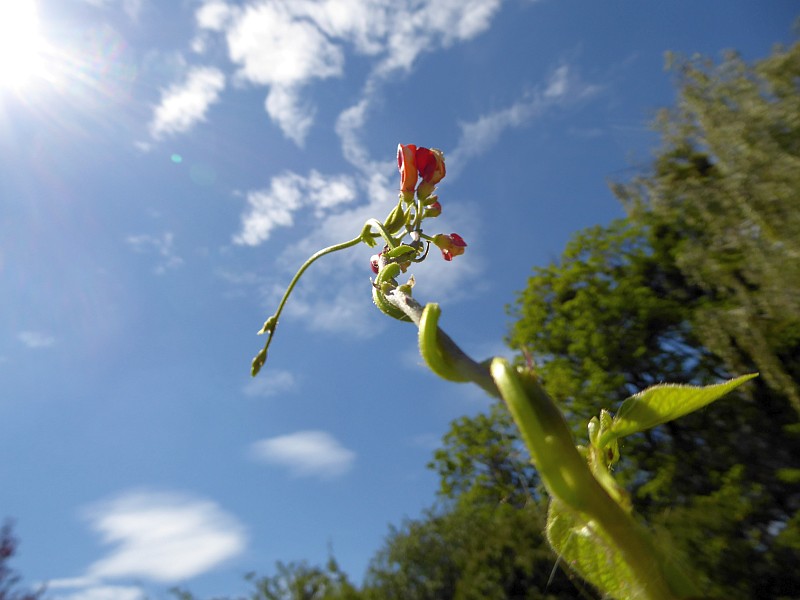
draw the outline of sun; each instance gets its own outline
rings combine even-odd
[[[40,32],[40,26],[35,0],[0,0],[0,89],[4,88],[19,89],[43,74],[43,52],[45,48],[45,42]]]

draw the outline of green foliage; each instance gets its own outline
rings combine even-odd
[[[407,522],[400,528],[392,531],[385,545],[372,562],[365,583],[368,598],[378,600],[455,600],[550,599],[579,597],[581,587],[569,581],[562,571],[556,570],[557,559],[543,539],[544,512],[534,503],[518,508],[505,503],[474,502],[472,498],[467,498],[441,511],[430,511],[421,519]]]
[[[800,557],[796,529],[800,490],[795,473],[800,446],[796,423],[800,319],[800,260],[800,214],[796,209],[796,190],[800,189],[799,45],[750,67],[731,54],[719,68],[702,59],[679,60],[680,105],[659,117],[665,143],[651,173],[614,189],[631,210],[631,217],[581,232],[571,241],[559,262],[536,270],[514,306],[510,344],[538,362],[537,373],[577,427],[586,414],[615,410],[626,394],[665,380],[698,385],[738,372],[761,369],[766,377],[723,402],[625,440],[620,462],[608,461],[616,476],[631,489],[632,507],[672,533],[665,545],[687,553],[713,584],[709,589],[717,597],[789,597],[798,586],[796,569],[786,568],[787,556]],[[616,414],[625,434],[662,419],[636,408],[632,424],[628,407]],[[592,472],[599,475],[606,460],[598,452]],[[614,429],[594,421],[594,436]],[[603,485],[613,495],[617,488],[607,482]]]
[[[474,502],[505,503],[520,507],[540,497],[539,482],[535,470],[530,463],[527,452],[520,440],[518,431],[505,405],[499,402],[493,404],[487,413],[482,413],[472,417],[461,417],[452,422],[449,430],[442,439],[442,447],[435,451],[433,461],[427,465],[438,473],[440,484],[439,494],[442,498],[452,500],[469,496]]]
[[[599,434],[598,444],[601,449],[609,445],[618,438],[645,431],[661,424],[677,419],[706,406],[734,389],[743,383],[754,378],[755,374],[742,376],[723,383],[703,387],[674,384],[664,384],[653,386],[634,395],[624,401],[617,412],[603,432],[602,424]]]
[[[751,66],[730,52],[719,66],[704,57],[670,57],[680,91],[676,108],[661,112],[657,123],[664,143],[651,173],[614,189],[631,211],[634,220],[649,229],[651,242],[657,253],[672,262],[686,280],[683,286],[692,302],[692,325],[703,345],[722,358],[731,372],[759,370],[772,388],[787,397],[800,415],[800,246],[800,213],[797,209],[797,192],[800,182],[800,43],[787,49],[777,48],[772,56]]]
[[[247,596],[238,598],[235,600],[361,600],[363,597],[360,592],[340,569],[335,560],[331,557],[325,567],[311,566],[305,562],[277,563],[275,567],[275,574],[262,576],[252,573],[245,576],[253,588]],[[170,591],[179,600],[197,600],[194,595],[186,590],[176,588]],[[226,600],[221,597],[214,600]]]
[[[279,562],[276,566],[276,574],[269,576],[257,576],[253,574],[247,576],[255,589],[247,600],[357,600],[360,596],[358,591],[349,581],[347,577],[339,568],[335,560],[331,558],[325,568],[310,566],[303,562],[286,564]]]

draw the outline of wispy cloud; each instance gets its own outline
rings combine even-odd
[[[268,240],[274,228],[291,226],[294,222],[294,213],[303,207],[310,207],[318,218],[325,215],[327,211],[339,205],[353,201],[356,196],[355,184],[347,175],[325,176],[313,170],[306,177],[293,173],[287,173],[273,178],[269,188],[247,192],[248,211],[242,216],[242,230],[234,236],[234,243],[241,245],[256,246]]]
[[[231,516],[211,501],[174,493],[134,491],[90,508],[86,513],[91,526],[102,538],[105,543],[115,545],[109,554],[92,564],[87,571],[87,577],[99,581],[116,578],[139,577],[160,582],[175,582],[207,571],[241,552],[245,546],[244,528]]]
[[[450,46],[459,41],[469,40],[487,29],[501,4],[501,0],[429,0],[424,2],[413,2],[397,3],[397,12],[392,15],[392,24],[388,29],[385,44],[385,58],[377,65],[376,74],[385,75],[399,69],[409,71],[420,54],[439,48]]]
[[[488,150],[495,145],[506,130],[526,126],[549,111],[593,96],[600,90],[599,86],[584,82],[569,65],[563,64],[555,69],[545,84],[528,93],[508,107],[485,114],[473,121],[461,123],[461,135],[456,147],[448,155],[448,176],[456,176],[465,163]]]
[[[242,391],[247,396],[253,397],[258,396],[268,397],[285,393],[293,389],[296,384],[294,376],[291,372],[285,370],[269,369],[264,369],[261,376],[251,379],[244,387]]]
[[[157,140],[167,136],[185,132],[192,128],[196,123],[204,121],[209,107],[218,101],[220,94],[225,86],[225,76],[219,69],[212,67],[194,67],[187,75],[185,81],[170,87],[162,93],[161,101],[155,109],[153,118],[149,126],[151,136]]]
[[[19,341],[29,348],[34,349],[41,349],[53,346],[56,342],[56,338],[49,334],[39,331],[22,331],[18,333],[17,337]]]
[[[258,461],[286,467],[296,476],[315,476],[327,479],[343,475],[351,468],[356,456],[354,452],[344,447],[329,433],[322,431],[300,431],[295,433],[257,441],[250,446],[249,453],[252,458]]]
[[[157,274],[164,274],[167,270],[180,267],[183,263],[183,259],[175,254],[173,249],[174,239],[173,233],[169,232],[165,232],[159,236],[145,234],[131,235],[127,237],[125,241],[135,252],[142,253],[154,252],[161,257],[153,271]]]
[[[204,573],[241,553],[247,544],[244,527],[233,517],[212,501],[180,493],[138,490],[124,493],[107,501],[97,503],[84,511],[91,527],[111,549],[104,557],[91,564],[83,575],[69,578],[54,579],[47,582],[48,596],[58,600],[144,600],[147,596],[141,586],[113,583],[118,579],[148,580],[161,584],[178,582]]]

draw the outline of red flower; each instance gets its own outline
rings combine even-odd
[[[416,163],[416,157],[417,149],[415,145],[405,145],[399,144],[397,154],[398,169],[401,175],[401,191],[404,195],[413,194],[418,178],[418,173]]]
[[[421,147],[416,149],[416,164],[420,175],[423,181],[419,186],[417,190],[417,197],[423,201],[430,196],[436,185],[444,178],[446,171],[444,157],[443,153],[437,149],[430,149]]]
[[[456,256],[464,254],[467,245],[461,236],[455,233],[451,233],[449,236],[444,234],[437,234],[433,239],[433,243],[441,250],[444,260],[451,261]]]
[[[420,147],[416,149],[416,164],[420,175],[424,181],[432,185],[436,185],[444,178],[446,171],[443,153],[437,149],[431,149]]]

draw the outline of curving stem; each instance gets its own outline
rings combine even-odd
[[[394,290],[386,294],[386,299],[409,317],[419,328],[420,351],[428,366],[438,375],[450,381],[475,383],[494,396],[500,396],[506,402],[544,484],[552,496],[572,511],[597,524],[621,553],[650,600],[672,600],[700,595],[696,585],[661,554],[646,530],[611,497],[597,480],[576,448],[570,429],[561,411],[550,398],[532,371],[519,372],[504,359],[496,358],[489,363],[478,363],[465,354],[438,325],[441,309],[434,303],[423,307],[408,294],[399,290]]]

